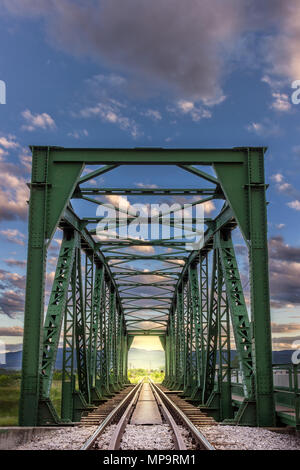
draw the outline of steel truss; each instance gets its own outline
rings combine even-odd
[[[264,170],[264,148],[168,150],[156,149],[69,149],[54,147],[32,147],[33,160],[30,190],[29,233],[21,395],[20,404],[20,426],[48,425],[77,422],[82,414],[123,387],[127,380],[128,352],[136,335],[158,335],[165,352],[166,363],[164,383],[173,390],[179,390],[220,421],[271,427],[275,423],[272,369],[268,268],[267,227]],[[96,226],[102,217],[77,217],[72,208],[71,199],[107,206],[97,198],[108,195],[147,196],[199,196],[198,204],[213,200],[224,200],[223,208],[214,219],[204,218],[206,229],[201,250],[185,251],[185,241],[175,237],[138,240],[134,238],[95,240]],[[200,178],[209,187],[185,188],[93,188],[83,186],[89,181],[122,165],[174,165]],[[250,302],[251,314],[249,319],[231,233],[239,227],[248,248],[250,271]],[[63,236],[45,318],[44,307],[47,250],[57,228],[62,230]],[[63,357],[61,413],[54,407],[50,395],[57,355],[61,344]],[[237,405],[233,395],[231,376],[233,349],[237,356],[244,390],[242,402]],[[134,219],[135,214],[129,213],[124,223],[120,218],[115,230],[121,230]],[[208,165],[213,167],[215,177],[193,165]],[[182,226],[174,214],[169,223],[174,229]],[[96,170],[83,175],[84,165],[97,165]],[[145,271],[143,264],[150,261],[160,265]],[[158,216],[157,222],[162,228],[166,224],[163,213]],[[151,255],[143,253],[143,248],[151,246]],[[196,221],[192,217],[189,222],[193,227]],[[132,267],[134,263],[140,263],[136,269]]]

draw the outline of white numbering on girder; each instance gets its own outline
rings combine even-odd
[[[300,80],[296,80],[292,83],[291,87],[296,90],[292,93],[291,99],[293,104],[297,105],[300,104]]]
[[[293,364],[297,365],[300,364],[300,340],[297,340],[293,342],[292,347],[292,348],[296,350],[293,352],[292,357],[291,359]]]
[[[6,104],[6,83],[2,80],[0,80],[0,104]]]
[[[178,204],[130,204],[126,197],[121,197],[116,200],[116,204],[99,204],[96,214],[100,220],[97,225],[96,232],[98,238],[102,240],[122,239],[141,240],[146,241],[158,239],[184,241],[186,250],[190,251],[195,250],[199,250],[203,246],[204,234],[204,205],[200,203],[196,204],[186,204],[182,205]]]

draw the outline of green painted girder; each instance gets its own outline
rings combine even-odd
[[[203,332],[202,333],[201,303],[199,287],[198,276],[197,264],[189,266],[189,280],[190,296],[192,311],[193,335],[192,342],[193,340],[193,353],[195,357],[195,361],[193,374],[194,374],[195,385],[198,389],[201,386],[202,368],[201,356],[205,353],[201,348],[202,344],[201,340]]]
[[[98,343],[99,338],[98,338],[101,320],[102,313],[101,308],[103,292],[103,288],[105,269],[103,265],[97,265],[95,272],[95,280],[93,294],[93,301],[92,305],[93,311],[92,317],[91,340],[90,365],[90,369],[91,385],[96,387],[97,369],[97,351],[100,345]]]
[[[76,288],[75,311],[75,316],[76,320],[75,327],[75,340],[76,344],[77,366],[79,389],[83,395],[87,403],[91,403],[88,363],[88,357],[86,343],[86,323],[83,294],[81,262],[80,250],[77,246],[76,251],[77,251],[75,259],[76,267],[76,279],[75,284]]]
[[[218,254],[217,250],[214,250],[213,255],[213,259],[211,281],[210,299],[207,335],[207,347],[205,355],[205,367],[203,373],[203,380],[202,397],[203,403],[206,403],[214,389],[216,367],[217,351],[218,327]]]
[[[137,188],[97,188],[87,187],[83,188],[81,187],[76,190],[73,197],[81,197],[81,195],[118,195],[141,196],[157,195],[161,196],[180,195],[180,196],[209,195],[215,195],[215,188],[149,188],[145,188],[141,189]]]
[[[125,311],[129,309],[132,311],[139,310],[155,310],[162,311],[160,310],[164,309],[168,310],[168,308],[164,306],[149,306],[151,307],[145,306],[141,306],[139,307],[135,306],[125,307],[124,308]],[[126,316],[126,313],[125,314]]]
[[[161,242],[157,240],[143,241],[126,240],[114,241],[113,240],[109,242],[105,241],[96,243],[99,248],[101,248],[102,252],[103,253],[107,251],[111,248],[102,248],[100,247],[110,246],[118,248],[130,248],[134,246],[154,246],[171,248],[173,249],[182,247],[186,245],[186,243],[184,242]]]
[[[183,261],[187,259],[187,256],[183,257],[184,256],[179,256],[159,255],[149,256],[137,255],[133,255],[127,254],[129,255],[121,255],[116,258],[119,260],[157,260],[161,261],[172,260],[172,261],[177,260],[183,260]],[[115,257],[111,256],[107,256],[106,259],[108,261],[115,260]]]
[[[127,332],[128,336],[143,336],[141,335],[150,336],[165,336],[165,331],[155,330],[142,330],[144,329],[136,330],[132,330],[128,329]]]
[[[164,289],[167,287],[174,287],[174,284],[170,283],[161,284],[155,283],[137,283],[131,282],[133,283],[128,283],[120,282],[119,284],[118,282],[118,287],[129,287],[131,290],[131,288],[144,287],[154,287]],[[168,290],[172,290],[170,289],[165,289]],[[163,285],[164,287],[161,286]]]
[[[114,169],[118,167],[120,165],[108,165],[103,167],[102,167],[92,172],[90,172],[86,175],[81,177],[78,182],[78,185],[82,184],[101,175],[105,174],[105,173]]]
[[[90,165],[108,164],[145,165],[175,165],[179,164],[190,165],[210,165],[216,163],[220,163],[235,164],[244,163],[244,155],[250,147],[246,148],[202,149],[174,149],[152,148],[135,148],[131,149],[125,148],[119,149],[97,148],[79,148],[47,147],[38,147],[39,149],[50,152],[53,163],[82,163]],[[32,146],[33,152],[37,147]]]
[[[173,272],[168,273],[159,271],[149,272],[138,271],[134,272],[113,272],[111,277],[123,279],[121,278],[133,277],[139,275],[147,276],[152,275],[169,278],[176,278],[181,274]]]
[[[65,312],[68,289],[71,278],[72,269],[75,257],[76,248],[78,248],[79,238],[77,233],[71,233],[66,231],[63,238],[58,259],[56,270],[46,316],[43,329],[44,332],[43,339],[42,362],[41,367],[41,385],[43,398],[49,398],[56,358],[63,318]]]
[[[108,322],[112,307],[112,301],[106,302],[105,332],[107,356],[106,374],[112,366],[113,382],[117,383],[120,372],[119,350],[116,343],[121,334],[120,312],[122,308],[116,281],[137,275],[139,271],[131,270],[123,271],[118,275],[113,274],[99,248],[102,244],[96,244],[86,228],[87,221],[80,221],[67,206],[78,185],[84,182],[80,176],[85,164],[106,164],[110,167],[96,170],[97,175],[123,164],[175,164],[188,171],[217,185],[215,198],[227,198],[227,203],[215,221],[207,221],[208,228],[205,234],[205,242],[200,254],[202,260],[213,247],[213,238],[220,229],[231,232],[238,224],[249,248],[251,284],[251,313],[253,329],[253,365],[256,377],[255,386],[255,400],[257,412],[257,425],[271,427],[274,423],[274,403],[271,364],[271,343],[269,302],[265,186],[263,159],[265,148],[208,149],[176,149],[172,150],[154,149],[66,149],[54,147],[33,147],[33,164],[29,224],[29,239],[22,383],[20,424],[37,425],[37,404],[40,397],[41,346],[40,337],[42,323],[46,250],[58,225],[64,229],[74,229],[80,236],[81,249],[88,254],[92,248],[96,264],[99,260],[104,264],[106,281],[109,286],[108,299],[115,292],[114,322]],[[190,387],[194,364],[191,364],[191,352],[195,347],[195,340],[191,296],[188,284],[188,271],[190,266],[199,259],[199,252],[189,254],[186,265],[178,272],[164,270],[156,271],[157,275],[170,279],[178,279],[171,304],[169,315],[175,315],[176,294],[183,285],[184,292],[183,301],[185,344],[185,390]],[[79,366],[80,388],[84,391],[90,388],[88,382],[83,384],[81,369],[87,374],[89,368],[81,354],[85,350],[84,339],[86,331],[82,289],[77,274],[76,289],[76,341],[79,352],[78,362]],[[167,373],[170,381],[175,372],[176,354],[173,349],[176,341],[177,319],[173,316],[168,324],[168,337],[164,336],[167,359]],[[211,299],[213,306],[210,310],[216,318],[220,310],[220,259],[218,259],[218,282],[214,284]],[[214,321],[210,315],[208,330],[208,344],[206,348],[215,354],[216,343],[213,339],[212,325]],[[213,165],[217,179],[189,165]],[[135,309],[127,306],[126,311],[143,311],[139,306]],[[150,334],[161,334],[161,329],[152,329]],[[145,330],[133,330],[133,334],[145,334]],[[85,200],[98,204],[98,200],[86,197]],[[226,347],[219,335],[219,348]],[[163,306],[156,306],[156,310],[162,313]],[[199,201],[203,203],[214,198],[207,198]],[[91,176],[83,177],[85,181],[96,175]],[[155,310],[149,306],[143,310]],[[209,365],[211,377],[212,365],[210,361]],[[219,247],[214,254],[219,256]],[[220,316],[217,323],[220,330]],[[214,298],[218,298],[217,306]]]
[[[244,297],[243,290],[234,249],[230,233],[222,232],[216,234],[216,246],[219,251],[219,257],[223,272],[224,279],[230,311],[232,324],[236,347],[240,363],[240,368],[244,377],[243,381],[244,389],[244,393],[246,397],[252,399],[254,394],[254,376],[252,350],[252,344],[250,330],[250,326],[246,304]]]
[[[177,165],[181,168],[208,181],[217,185],[221,184],[220,183],[218,179],[211,175],[210,175],[203,171],[198,169],[191,166],[185,165]]]
[[[224,227],[226,227],[233,230],[237,225],[234,219],[233,212],[229,206],[225,206],[215,219],[210,227],[206,231],[204,235],[204,243],[200,253],[204,254],[210,252],[213,248],[213,240],[214,234]],[[178,289],[182,281],[187,275],[189,265],[199,258],[199,253],[194,251],[193,250],[186,261],[185,265],[179,275],[179,278],[177,282],[176,289]],[[176,301],[175,296],[173,301]]]

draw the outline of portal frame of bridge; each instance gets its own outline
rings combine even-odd
[[[273,387],[268,266],[266,194],[264,172],[264,148],[202,149],[74,149],[34,146],[32,150],[32,177],[30,187],[28,250],[20,414],[20,426],[30,426],[67,423],[78,420],[82,414],[121,388],[127,380],[127,355],[134,336],[141,334],[159,335],[166,354],[166,369],[165,384],[171,388],[182,387],[184,395],[193,399],[218,419],[236,423],[272,427],[275,423]],[[105,244],[95,242],[92,231],[88,230],[89,219],[80,219],[74,212],[70,203],[72,197],[96,202],[91,198],[101,194],[159,194],[159,190],[148,191],[125,188],[82,190],[82,184],[122,165],[175,165],[213,184],[214,190],[198,189],[197,194],[204,196],[203,200],[224,199],[223,209],[215,219],[207,219],[204,244],[200,251],[193,251],[188,257],[176,256],[176,260],[184,259],[184,265],[180,273],[157,271],[153,273],[176,280],[167,320],[156,319],[158,328],[145,331],[132,329],[132,323],[125,320],[124,298],[116,281],[124,280],[125,272],[112,272],[109,258],[104,256]],[[249,255],[251,316],[249,320],[232,240],[231,232],[238,226],[246,243]],[[243,382],[245,398],[237,413],[233,413],[230,385],[230,322],[233,331]],[[57,228],[63,229],[63,237],[46,316],[44,322],[44,305],[47,250]],[[62,330],[63,346],[62,412],[59,418],[50,398],[55,362]],[[216,178],[192,165],[210,165],[214,170]],[[137,259],[148,259],[144,257],[116,255],[120,262]],[[208,256],[211,251],[213,255],[210,287],[208,271]],[[102,166],[83,176],[84,165]],[[153,246],[168,246],[168,241],[152,241]],[[181,190],[163,189],[164,194],[178,194]],[[166,255],[147,258],[168,261]],[[127,246],[144,245],[140,242],[132,240]],[[82,260],[84,256],[85,272],[82,280]],[[196,190],[183,189],[185,196]],[[135,312],[140,309],[127,302]],[[160,330],[159,325],[167,325],[165,330]],[[116,247],[122,246],[122,242],[115,242]],[[161,306],[152,309],[159,311]]]

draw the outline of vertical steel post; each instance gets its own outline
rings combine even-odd
[[[270,310],[269,283],[268,258],[267,223],[266,197],[265,194],[266,188],[264,174],[264,149],[256,149],[248,151],[248,187],[249,209],[250,239],[250,249],[249,253],[250,271],[251,309],[253,334],[256,386],[257,426],[271,426],[275,425],[275,411],[273,387],[272,352]]]
[[[45,238],[47,218],[46,204],[47,200],[48,184],[48,150],[44,148],[40,150],[35,147],[32,157],[32,176],[30,190],[29,217],[29,230],[27,262],[26,290],[23,345],[22,368],[22,376],[19,415],[19,422],[21,426],[36,426],[38,423],[38,406],[40,391],[41,349],[42,331],[44,312],[44,290],[46,259],[46,243]]]

